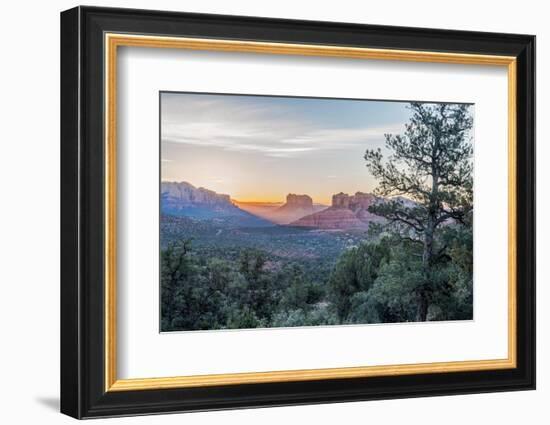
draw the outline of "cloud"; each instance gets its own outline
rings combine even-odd
[[[223,97],[211,98],[196,96],[170,96],[163,98],[162,113],[162,141],[189,145],[217,147],[229,151],[258,153],[271,158],[286,158],[299,156],[307,152],[327,150],[340,150],[355,146],[363,146],[367,143],[382,143],[385,133],[402,131],[402,124],[376,128],[337,128],[325,126],[321,117],[315,120],[309,119],[277,104],[268,106],[254,103],[243,103],[232,97]]]

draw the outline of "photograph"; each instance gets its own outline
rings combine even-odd
[[[160,331],[181,331],[295,327],[473,320],[473,194],[474,104],[302,97],[160,91]]]

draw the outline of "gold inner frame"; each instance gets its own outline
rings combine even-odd
[[[516,255],[517,251],[516,226],[516,90],[516,57],[437,52],[295,44],[139,35],[106,33],[104,41],[105,51],[105,224],[105,377],[105,391],[122,391],[260,383],[400,375],[423,373],[439,373],[507,369],[516,367],[516,333],[517,329],[516,314]],[[507,68],[508,76],[508,357],[504,359],[407,364],[277,371],[126,379],[117,379],[116,268],[117,261],[116,250],[116,214],[117,208],[116,199],[117,73],[117,51],[119,46],[200,50],[331,57],[400,61],[502,66]]]

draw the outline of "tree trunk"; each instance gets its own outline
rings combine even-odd
[[[430,287],[431,271],[433,256],[434,228],[434,220],[430,217],[429,217],[426,229],[424,235],[424,247],[422,259],[423,271],[423,281],[417,291],[417,308],[416,321],[426,321],[429,304],[428,293]]]
[[[421,321],[426,321],[429,304],[427,296],[425,289],[424,291],[421,291],[418,295],[417,308],[416,317],[416,321],[420,322]]]
[[[428,209],[428,214],[426,226],[424,233],[424,243],[422,260],[423,272],[423,283],[419,286],[417,294],[418,298],[416,321],[426,321],[429,305],[429,295],[431,279],[431,273],[433,262],[434,240],[434,236],[436,224],[438,205],[439,172],[437,168],[435,159],[433,159],[432,166],[432,187],[430,203]],[[435,145],[432,154],[433,158],[437,151]]]

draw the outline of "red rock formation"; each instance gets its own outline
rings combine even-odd
[[[339,193],[332,196],[332,206],[324,210],[304,217],[291,223],[294,226],[308,227],[324,229],[367,229],[371,221],[379,221],[380,217],[367,211],[369,206],[379,201],[375,195],[367,193],[358,192],[353,196],[343,193]]]
[[[307,195],[288,194],[286,198],[286,204],[277,203],[245,202],[233,201],[242,209],[278,224],[288,224],[303,217],[328,208],[325,205],[313,204],[311,197]]]
[[[349,208],[350,197],[349,195],[342,192],[339,193],[332,196],[332,207],[339,208]]]
[[[226,194],[219,194],[213,191],[201,187],[197,188],[189,183],[185,182],[161,182],[161,193],[167,202],[177,204],[181,206],[198,204],[222,206],[232,206],[230,196]]]
[[[288,224],[301,218],[315,213],[326,208],[326,206],[314,205],[311,197],[307,195],[288,194],[286,198],[286,203],[274,211],[271,217],[271,220],[279,224]]]
[[[286,204],[280,208],[289,208],[293,207],[306,208],[313,208],[313,202],[311,197],[307,195],[300,195],[291,193],[287,195],[286,200]]]
[[[328,209],[304,217],[292,223],[293,226],[318,228],[321,229],[344,229],[365,228],[369,225],[357,218],[351,210],[344,208],[329,207]]]
[[[379,200],[375,195],[368,193],[357,192],[355,195],[350,197],[349,208],[355,211],[362,209],[367,209],[371,205]]]

